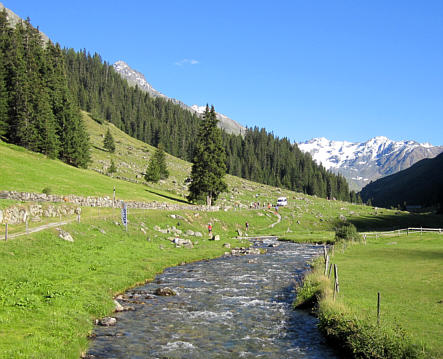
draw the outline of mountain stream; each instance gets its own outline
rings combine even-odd
[[[93,340],[88,353],[90,358],[129,358],[134,359],[157,358],[276,358],[337,358],[336,354],[325,343],[316,327],[317,319],[303,311],[295,311],[290,307],[295,297],[295,283],[308,268],[307,262],[321,251],[321,247],[283,242],[277,242],[275,238],[254,241],[254,246],[266,248],[268,253],[262,255],[228,256],[212,260],[197,262],[167,269],[152,282],[127,292],[126,297],[136,299],[135,311],[116,313],[117,325],[110,327],[96,327]],[[168,287],[177,292],[176,296],[152,296],[155,289]]]

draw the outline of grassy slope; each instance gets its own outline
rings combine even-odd
[[[441,339],[443,335],[443,306],[441,302],[443,298],[442,286],[443,280],[442,264],[443,254],[443,235],[435,234],[425,234],[421,236],[417,234],[408,236],[368,241],[368,245],[357,245],[348,247],[344,254],[336,253],[332,261],[338,265],[340,282],[340,299],[354,312],[361,316],[367,315],[375,321],[376,315],[377,292],[381,292],[381,323],[391,325],[396,322],[409,333],[415,342],[426,344],[429,348],[437,353],[437,357],[443,357],[443,345]]]

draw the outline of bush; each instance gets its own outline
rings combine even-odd
[[[42,193],[47,194],[45,195],[50,195],[52,193],[52,189],[49,187],[45,187],[42,191]]]
[[[335,232],[335,237],[336,241],[360,241],[361,237],[356,228],[353,224],[345,221],[341,221],[336,225]]]
[[[324,309],[320,311],[319,320],[319,329],[327,338],[330,343],[344,351],[345,357],[355,358],[376,359],[404,359],[423,358],[424,354],[418,346],[413,344],[411,340],[406,335],[402,328],[391,329],[371,323],[367,320],[361,320],[351,317],[345,313],[333,312]]]

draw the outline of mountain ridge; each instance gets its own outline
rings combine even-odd
[[[160,97],[170,101],[175,104],[180,105],[181,107],[199,115],[203,115],[206,106],[201,106],[195,105],[189,106],[181,101],[174,98],[171,98],[157,90],[147,81],[145,75],[129,66],[124,60],[118,60],[113,65],[114,70],[127,80],[129,84],[133,86],[137,85],[142,90],[154,97]],[[244,135],[246,128],[227,116],[220,113],[216,112],[217,118],[219,120],[220,128],[224,129],[228,133]]]
[[[310,153],[314,160],[325,168],[334,172],[342,174],[349,181],[351,189],[359,190],[369,183],[382,177],[393,174],[410,167],[417,162],[425,158],[433,158],[443,152],[443,146],[434,146],[428,143],[421,143],[412,140],[400,141],[394,141],[384,136],[377,136],[364,142],[359,142],[339,141],[329,140],[323,137],[313,139],[303,142],[297,144],[302,151]]]

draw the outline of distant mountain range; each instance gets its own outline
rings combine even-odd
[[[116,72],[120,74],[123,78],[127,80],[129,84],[133,86],[137,85],[142,90],[154,97],[161,97],[174,103],[179,105],[183,108],[187,109],[192,112],[200,115],[204,113],[206,106],[201,106],[195,105],[189,106],[174,98],[171,98],[158,91],[148,82],[143,74],[133,69],[125,62],[120,60],[116,62],[113,66]],[[237,134],[245,134],[246,128],[228,117],[220,113],[216,113],[218,118],[220,127],[228,133]]]
[[[432,158],[443,152],[443,146],[433,146],[427,143],[421,144],[415,141],[393,141],[383,136],[379,136],[364,142],[355,143],[344,141],[334,141],[323,138],[317,138],[298,144],[298,147],[304,152],[309,152],[317,163],[322,164],[325,168],[334,172],[342,174],[348,181],[351,189],[357,190],[361,189],[370,182],[408,168],[417,162],[425,158]]]
[[[367,185],[361,192],[362,199],[366,202],[370,200],[373,205],[384,207],[397,206],[409,208],[410,207],[425,207],[439,205],[441,210],[443,210],[443,153],[432,159],[424,159],[416,163],[409,168],[378,180]]]

